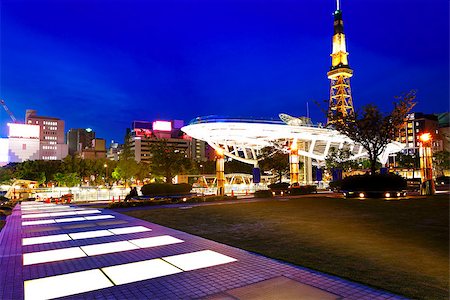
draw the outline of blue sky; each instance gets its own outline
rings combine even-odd
[[[1,4],[0,51],[0,94],[18,119],[24,120],[25,109],[37,109],[39,115],[54,116],[66,120],[66,129],[92,127],[100,137],[122,141],[126,129],[133,120],[180,119],[187,121],[202,115],[275,118],[282,112],[297,116],[305,115],[308,101],[313,122],[323,122],[326,118],[313,102],[328,99],[329,81],[326,76],[330,63],[333,12],[336,4],[334,0],[141,0],[3,0]],[[449,2],[445,0],[341,0],[350,66],[354,69],[352,88],[354,105],[357,109],[368,103],[376,103],[384,111],[390,111],[395,96],[412,89],[418,90],[416,111],[435,113],[449,111]],[[9,116],[0,110],[0,132],[4,137]]]

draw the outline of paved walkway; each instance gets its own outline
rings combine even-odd
[[[107,210],[28,202],[16,206],[12,213],[7,219],[7,224],[0,233],[0,299],[50,299],[62,297],[66,299],[270,299],[404,299],[396,295],[307,269],[283,263],[239,249]]]

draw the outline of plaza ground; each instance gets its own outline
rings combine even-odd
[[[353,280],[413,298],[424,299],[448,299],[449,265],[449,194],[429,197],[414,197],[402,200],[358,199],[344,199],[318,194],[320,195],[275,199],[267,201],[232,204],[197,206],[189,205],[160,209],[118,210],[129,215],[243,249],[259,253],[266,256]]]
[[[62,299],[197,299],[212,300],[237,299],[284,300],[299,299],[344,300],[403,300],[402,296],[302,267],[282,262],[176,230],[105,209],[94,209],[80,206],[48,204],[28,201],[15,206],[0,234],[0,299]]]

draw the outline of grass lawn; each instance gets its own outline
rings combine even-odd
[[[164,209],[140,210],[125,212],[129,215],[237,247],[296,264],[354,280],[413,298],[428,299],[448,299],[449,267],[449,199],[447,195],[397,201],[342,199],[329,198],[324,196],[309,196],[285,201],[273,200],[262,202],[194,207],[190,209]]]

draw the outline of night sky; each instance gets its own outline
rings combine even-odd
[[[99,137],[122,142],[125,130],[133,120],[178,119],[188,121],[198,116],[213,115],[240,117],[275,118],[282,112],[297,116],[306,115],[307,101],[313,122],[325,122],[325,116],[314,103],[329,98],[329,81],[326,74],[331,64],[331,40],[333,32],[333,13],[336,3],[332,0],[143,0],[139,1],[127,0],[1,0],[1,35],[0,94],[16,117],[23,121],[26,109],[37,109],[39,115],[60,117],[66,121],[66,129],[92,127]],[[369,103],[376,103],[384,112],[391,110],[394,97],[412,89],[418,89],[416,112],[435,113],[449,111],[449,0],[341,0],[350,66],[355,71],[351,82],[355,109]],[[0,114],[0,135],[5,136],[9,117],[2,108]]]

